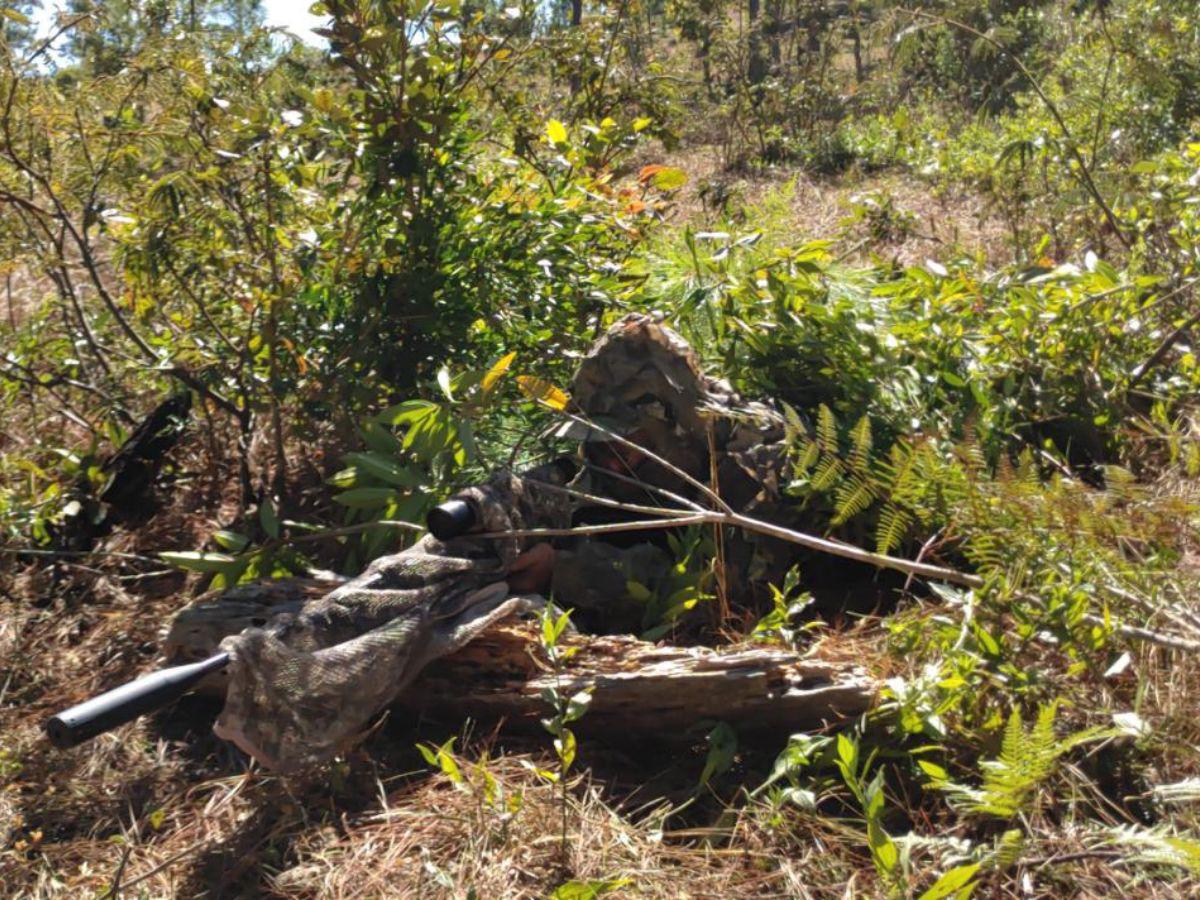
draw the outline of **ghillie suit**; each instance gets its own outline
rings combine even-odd
[[[613,326],[582,362],[572,385],[572,401],[583,417],[604,430],[573,423],[562,433],[584,441],[584,457],[589,464],[571,486],[592,494],[641,505],[676,506],[659,488],[705,506],[711,506],[694,486],[649,456],[622,448],[610,439],[614,433],[664,459],[699,482],[710,485],[734,511],[787,526],[791,515],[782,501],[780,481],[787,464],[786,420],[771,407],[739,397],[727,382],[703,374],[693,349],[675,332],[646,316],[632,315]],[[567,541],[557,553],[551,593],[564,605],[584,610],[595,631],[638,630],[646,597],[667,590],[667,578],[675,562],[662,533],[633,532],[627,536]],[[779,582],[796,559],[796,547],[781,541],[725,528],[722,538],[723,580],[732,603],[749,611],[761,604],[769,584]],[[575,506],[574,524],[595,524],[636,517],[584,502]]]
[[[487,538],[469,535],[442,543],[430,535],[399,554],[376,560],[364,573],[323,597],[305,600],[273,618],[269,625],[232,634],[245,624],[244,604],[236,609],[220,647],[231,655],[226,703],[214,730],[270,767],[282,771],[330,758],[397,697],[427,663],[462,646],[494,622],[535,600],[511,595],[507,581],[520,555],[539,541],[531,538]],[[740,512],[765,517],[779,511],[779,476],[784,460],[784,419],[764,405],[742,402],[726,383],[704,376],[690,347],[678,335],[646,316],[630,316],[613,327],[583,362],[572,386],[574,408],[584,417],[662,457],[704,483],[715,477],[723,499]],[[560,605],[580,609],[596,630],[637,630],[641,611],[628,589],[631,580],[656,591],[674,562],[655,535],[635,532],[631,541],[609,542],[571,537],[556,541],[550,591]],[[595,520],[603,508],[553,489],[563,481],[562,469],[552,464],[519,476],[504,471],[459,495],[474,507],[478,534],[537,528],[556,528]],[[583,442],[586,465],[571,486],[577,491],[629,502],[675,505],[616,474],[699,501],[697,489],[655,461],[619,447],[600,431],[577,424],[566,431]],[[753,589],[782,576],[794,554],[789,546],[731,533],[724,547],[729,582]],[[184,636],[199,612],[212,622],[212,605],[182,612],[171,633]],[[192,654],[213,649],[192,646]]]

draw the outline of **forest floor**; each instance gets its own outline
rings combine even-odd
[[[711,146],[690,146],[664,156],[645,151],[639,163],[663,162],[686,171],[689,180],[676,199],[670,222],[679,227],[710,228],[722,213],[751,230],[760,223],[749,219],[756,213],[767,213],[775,227],[791,228],[794,241],[841,239],[839,249],[847,261],[869,261],[870,256],[905,266],[939,258],[950,251],[985,258],[997,265],[1011,257],[1009,234],[1003,221],[981,197],[961,189],[936,187],[902,168],[865,172],[854,169],[838,175],[816,176],[790,166],[770,166],[748,171],[729,171],[724,167],[719,150]],[[855,216],[856,207],[865,208],[864,202],[887,205],[887,212],[873,221],[864,215]]]

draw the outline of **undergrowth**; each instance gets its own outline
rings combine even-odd
[[[7,317],[0,325],[0,735],[0,880],[14,896],[605,896],[1191,896],[1200,891],[1200,681],[1200,436],[1198,326],[1200,56],[1192,2],[861,3],[589,5],[560,9],[329,1],[331,51],[317,52],[251,27],[254,4],[161,4],[145,19],[129,4],[81,5],[52,37],[16,9],[2,8],[5,65],[0,77],[0,239]],[[215,707],[195,699],[68,753],[47,748],[40,731],[47,714],[154,666],[163,624],[197,592],[326,569],[347,575],[408,543],[431,503],[498,466],[522,466],[566,445],[541,439],[579,355],[628,311],[654,312],[692,341],[707,370],[778,406],[788,426],[788,510],[810,533],[959,571],[961,584],[863,578],[824,557],[805,557],[749,621],[718,621],[714,634],[864,668],[880,683],[874,710],[842,728],[753,738],[712,722],[705,737],[645,744],[583,736],[589,694],[546,694],[546,737],[386,717],[359,746],[320,771],[286,780],[262,772],[209,733]],[[658,640],[689,617],[713,617],[722,578],[714,543],[697,527],[670,544],[676,564],[659,595],[644,589],[643,636]],[[124,510],[105,501],[115,453],[164,395],[191,397],[191,417]],[[963,198],[1002,235],[971,249],[891,190]],[[546,613],[539,664],[564,672],[563,615]],[[843,581],[879,602],[831,610],[815,588]],[[834,196],[833,227],[816,234],[805,214]],[[704,152],[718,162],[702,181],[679,164]]]

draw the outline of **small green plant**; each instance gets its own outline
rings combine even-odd
[[[674,562],[666,576],[654,591],[631,578],[626,585],[630,598],[644,605],[642,620],[642,639],[650,641],[658,640],[683,624],[688,614],[714,598],[715,564],[711,538],[705,530],[698,527],[691,527],[678,534],[668,534],[668,542]]]
[[[794,647],[803,631],[818,625],[814,622],[799,624],[800,615],[815,601],[810,593],[798,591],[801,576],[799,567],[794,567],[787,572],[782,585],[770,584],[772,609],[757,622],[751,634],[753,640],[763,642],[777,642]]]
[[[568,695],[564,692],[563,677],[566,664],[579,648],[561,645],[561,639],[570,627],[570,611],[560,612],[548,603],[540,616],[540,644],[553,670],[555,684],[543,690],[542,697],[552,711],[552,716],[542,720],[542,725],[553,737],[553,745],[558,764],[557,771],[537,770],[540,776],[559,785],[561,818],[560,851],[565,869],[568,857],[568,775],[576,761],[578,741],[569,725],[583,717],[592,699],[591,688],[584,688]]]
[[[477,801],[476,816],[480,829],[487,828],[490,835],[492,826],[498,819],[500,826],[498,838],[501,845],[507,840],[510,824],[523,807],[524,799],[522,792],[509,793],[502,782],[491,771],[489,755],[485,752],[465,770],[453,749],[456,738],[452,736],[440,745],[428,743],[418,743],[416,748],[427,763],[445,776],[456,790],[473,796]]]
[[[837,736],[834,763],[843,780],[862,810],[866,824],[868,848],[878,875],[890,895],[899,896],[903,894],[904,880],[899,849],[884,827],[882,821],[886,799],[884,792],[884,770],[881,766],[868,781],[867,775],[875,758],[872,752],[865,760],[861,758],[859,741],[855,737],[842,733]]]

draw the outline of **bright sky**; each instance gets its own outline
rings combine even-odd
[[[326,45],[325,39],[312,33],[311,28],[320,26],[327,20],[310,14],[308,10],[313,0],[263,0],[266,25],[271,26],[282,27],[309,44],[322,47]],[[41,32],[47,30],[53,21],[55,12],[66,6],[65,0],[43,0],[42,7],[35,16]]]
[[[323,45],[326,40],[310,32],[313,27],[319,27],[325,20],[307,12],[312,0],[264,0],[263,5],[266,13],[266,25],[281,27],[310,44]]]

